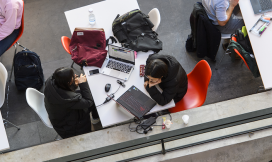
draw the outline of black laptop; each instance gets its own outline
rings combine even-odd
[[[272,11],[272,0],[250,0],[251,2],[252,7],[254,12],[254,14],[259,14],[267,12]]]
[[[134,116],[139,119],[141,118],[151,110],[156,104],[156,102],[149,97],[137,88],[138,87],[132,86],[122,95],[115,101],[120,105],[121,109],[120,110],[127,114],[129,113],[129,114]]]

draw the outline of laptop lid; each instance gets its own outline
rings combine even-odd
[[[261,3],[260,0],[250,0],[254,13],[255,14],[261,14],[272,10],[272,1],[270,0],[261,0],[263,4],[263,8],[262,5],[259,3]],[[265,2],[267,3],[264,3]]]
[[[109,45],[108,49],[109,57],[109,58],[113,58],[120,61],[128,63],[135,65],[135,57],[134,52],[136,51],[129,49],[125,48],[112,45]]]
[[[127,91],[116,100],[116,102],[126,109],[132,114],[139,119],[141,118],[151,110],[157,103],[141,91],[136,87],[135,86],[131,86]]]

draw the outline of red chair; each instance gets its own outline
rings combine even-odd
[[[13,45],[14,47],[14,44],[16,49],[16,45],[15,45],[21,37],[23,33],[24,29],[24,0],[23,2],[23,10],[21,23],[21,27],[19,29],[19,33],[17,38],[16,39],[9,48],[10,49]]]
[[[71,53],[69,47],[71,40],[71,39],[66,36],[62,36],[61,39],[61,40],[63,47],[67,53],[71,55]],[[74,60],[71,66],[71,68],[73,68]]]
[[[238,56],[239,54],[239,56],[243,61],[249,70],[250,70],[248,65],[244,58],[243,57],[236,48],[235,50],[234,48],[234,52],[235,51]],[[231,39],[234,41],[237,42],[237,38],[234,36],[233,35]]]
[[[27,48],[19,44],[18,41],[21,37],[23,35],[24,27],[24,1],[22,0],[23,4],[23,10],[21,23],[21,27],[19,29],[19,33],[16,39],[9,48],[10,49],[13,45],[15,48],[14,56],[15,56],[17,51],[17,47],[16,45],[20,46],[21,47],[25,50],[27,50]],[[10,82],[11,80],[11,79],[13,71],[13,66],[14,62],[13,61],[12,66],[11,73],[9,79]]]
[[[243,57],[236,48],[235,50],[234,48],[234,50],[236,53],[237,54],[240,56],[244,63],[247,67],[249,69],[250,71],[250,69],[247,63]],[[243,64],[242,63],[242,65],[243,65]]]
[[[187,92],[181,101],[177,102],[175,107],[169,109],[170,112],[173,113],[181,111],[198,107],[203,105],[205,101],[207,93],[208,87],[212,73],[211,69],[209,65],[206,60],[200,60],[202,61],[198,62],[194,69],[187,75],[188,79],[188,88]]]

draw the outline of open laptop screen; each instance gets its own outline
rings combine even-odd
[[[130,49],[125,48],[111,45],[109,45],[109,50],[108,48],[109,56],[114,58],[117,59],[121,59],[123,61],[125,60],[130,62],[133,63],[135,62],[134,53],[134,51]]]

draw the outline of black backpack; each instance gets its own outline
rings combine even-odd
[[[40,59],[38,55],[34,52],[26,50],[25,50],[18,52],[14,57],[14,68],[15,84],[18,90],[25,90],[30,87],[39,90],[43,85],[44,81],[43,68],[42,70]]]
[[[158,34],[154,31],[152,29],[154,25],[149,19],[149,16],[144,14],[140,10],[136,9],[129,12],[121,16],[117,15],[117,16],[113,22],[112,27],[113,34],[124,47],[137,51],[141,51],[146,52],[149,50],[153,50],[154,52],[158,52],[163,49],[162,48],[162,42],[157,38]]]
[[[239,29],[235,31],[236,38],[238,43],[243,47],[243,49],[251,54],[253,54],[253,49],[252,49],[248,35],[248,33],[244,38],[244,35],[242,31],[240,30],[242,29]]]

